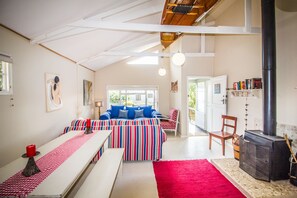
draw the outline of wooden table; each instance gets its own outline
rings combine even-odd
[[[99,150],[104,144],[107,139],[111,133],[111,130],[98,131],[94,130],[94,136],[85,143],[75,152],[66,160],[52,173],[29,194],[29,197],[64,197],[76,181],[84,171],[87,167],[93,158]],[[20,157],[16,160],[8,164],[0,169],[0,184],[6,180],[21,170],[26,166],[28,159]],[[82,132],[80,131],[71,131],[59,137],[44,145],[37,149],[41,154],[35,157],[35,161],[36,161],[43,156],[68,140]]]

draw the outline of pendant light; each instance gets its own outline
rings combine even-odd
[[[166,74],[166,69],[162,67],[158,70],[158,74],[161,76],[165,76]]]
[[[183,53],[179,52],[175,53],[172,57],[172,61],[174,65],[181,66],[185,63],[185,55]]]

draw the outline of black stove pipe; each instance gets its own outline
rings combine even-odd
[[[262,8],[262,70],[264,90],[263,103],[263,133],[272,136],[276,136],[276,56],[275,21],[275,0],[262,0],[261,4]]]

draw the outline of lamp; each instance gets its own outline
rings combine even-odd
[[[161,67],[158,71],[158,74],[161,76],[165,76],[166,74],[166,69],[162,67],[162,69]]]
[[[185,55],[183,54],[184,53],[179,52],[175,53],[172,57],[172,61],[175,65],[180,66],[184,64],[185,62]]]
[[[98,107],[99,109],[99,117],[97,118],[100,118],[100,113],[101,115],[100,110],[100,109],[103,105],[103,102],[102,101],[98,101],[96,102],[95,103],[95,107]]]

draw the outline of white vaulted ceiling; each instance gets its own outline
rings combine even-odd
[[[29,0],[24,1],[14,0],[0,0],[0,23],[9,28],[30,39],[32,44],[41,44],[93,70],[96,70],[123,59],[128,56],[122,55],[113,56],[104,54],[111,51],[119,51],[140,52],[152,47],[160,44],[159,39],[159,34],[147,32],[118,31],[105,29],[70,27],[69,25],[83,20],[88,21],[125,22],[159,24],[162,10],[164,5],[162,0],[120,0],[110,0],[106,1],[100,0],[53,0],[49,1]]]
[[[138,56],[146,53],[141,53],[150,48],[160,45],[160,32],[181,32],[194,34],[207,33],[215,34],[220,33],[228,34],[249,33],[241,27],[219,27],[179,26],[175,25],[169,26],[160,25],[161,16],[164,6],[164,0],[22,0],[0,0],[0,24],[28,38],[32,45],[40,44],[78,63],[95,71],[99,69],[124,59],[130,56]],[[212,18],[217,17],[218,13],[216,10],[224,10],[236,0],[221,0],[219,5],[214,10]],[[251,28],[250,33],[258,33],[260,30]]]

